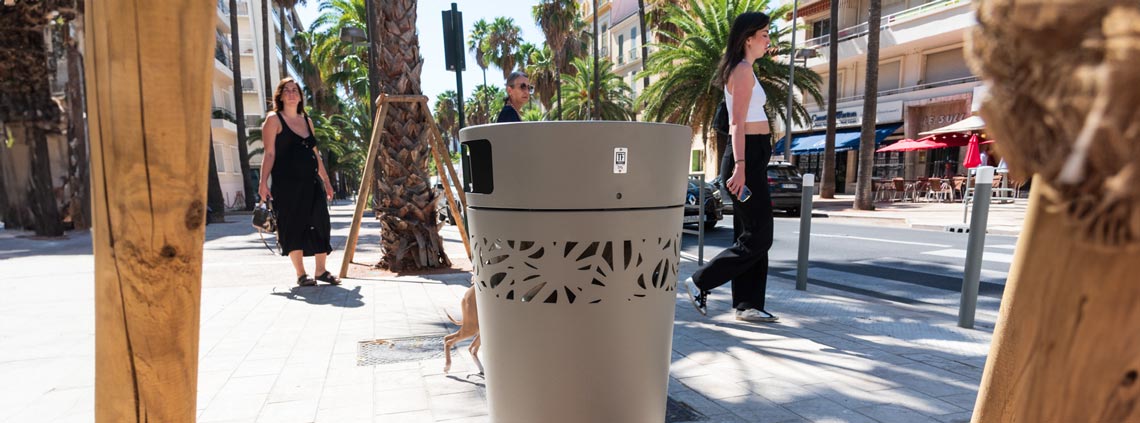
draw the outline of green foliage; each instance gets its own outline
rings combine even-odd
[[[564,76],[562,91],[564,106],[563,118],[573,120],[591,120],[593,77],[593,60],[589,58],[580,58],[573,61],[573,65],[577,70],[576,74],[569,76]],[[628,121],[633,119],[631,91],[627,84],[611,70],[613,66],[609,59],[599,60],[599,71],[600,81],[598,90],[600,99],[601,119],[606,120]]]
[[[648,58],[645,70],[635,77],[655,76],[659,77],[641,95],[638,100],[645,105],[645,119],[690,125],[695,128],[709,128],[717,106],[724,98],[723,87],[713,85],[717,66],[725,51],[732,18],[746,11],[765,11],[771,16],[782,16],[791,10],[789,5],[772,8],[769,0],[702,0],[692,2],[688,10],[673,4],[665,4],[664,20],[667,25],[677,28],[679,35],[664,31],[657,34],[664,41],[651,45],[656,51]],[[775,61],[772,55],[787,55],[791,47],[789,43],[775,41],[788,34],[791,27],[772,29],[770,54],[756,62],[755,71],[768,100],[765,108],[768,114],[784,119],[788,95],[788,63]],[[822,83],[820,76],[808,68],[796,66],[795,86],[819,102],[823,102],[819,87]],[[797,100],[793,105],[795,121],[805,125],[811,119],[802,103]]]

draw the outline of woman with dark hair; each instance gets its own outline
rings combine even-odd
[[[506,80],[507,90],[507,96],[504,100],[504,106],[497,118],[496,122],[501,123],[522,121],[519,111],[529,100],[534,88],[529,82],[528,76],[521,72],[515,71],[510,74]]]
[[[304,101],[300,87],[292,78],[284,78],[278,85],[273,96],[274,108],[265,119],[262,129],[264,149],[259,192],[262,199],[272,199],[278,218],[278,241],[283,255],[289,256],[296,271],[298,285],[311,286],[321,281],[338,286],[342,281],[325,268],[327,256],[332,250],[330,239],[331,225],[326,201],[332,198],[332,187],[317,149],[312,122],[304,112]],[[315,279],[304,270],[303,257],[315,256]],[[267,183],[272,175],[272,190]]]
[[[729,129],[730,143],[724,154],[721,166],[721,177],[731,195],[734,209],[735,244],[718,255],[698,270],[683,284],[697,310],[703,315],[707,314],[707,297],[710,290],[732,281],[732,301],[737,320],[752,322],[774,322],[779,319],[764,309],[768,266],[768,251],[773,241],[773,214],[767,184],[767,166],[772,152],[770,129],[765,111],[766,95],[753,70],[753,63],[764,56],[769,46],[769,16],[759,12],[747,12],[736,17],[731,28],[726,51],[718,67],[714,85],[723,86],[729,114]]]

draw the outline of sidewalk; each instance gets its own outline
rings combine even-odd
[[[203,278],[198,406],[200,423],[247,422],[488,422],[484,379],[476,374],[464,344],[455,350],[451,374],[444,374],[439,352],[422,354],[428,359],[371,366],[358,365],[358,342],[418,336],[437,337],[455,330],[443,312],[459,317],[459,300],[468,283],[469,274],[385,277],[346,280],[344,286],[295,287],[289,262],[268,252],[246,222],[247,216],[232,216],[231,223],[208,226]],[[782,318],[778,324],[751,325],[731,319],[728,288],[717,290],[711,298],[710,317],[699,316],[684,298],[678,297],[669,393],[679,417],[669,422],[968,422],[996,317],[996,303],[979,303],[978,331],[956,328],[956,307],[936,305],[919,307],[813,286],[806,292],[794,291],[794,281],[774,274],[769,285],[770,306]],[[7,295],[0,297],[0,381],[0,422],[92,422],[94,381],[93,267],[89,234],[71,234],[68,240],[45,242],[16,237],[0,238],[0,266]],[[377,261],[378,222],[366,217],[356,261]],[[351,217],[351,205],[333,207],[334,245],[343,245]],[[449,256],[465,255],[454,225],[443,230]],[[680,277],[687,277],[697,265],[683,259]],[[328,260],[333,268],[340,264],[341,250]]]
[[[854,205],[854,195],[840,195],[833,199],[822,199],[816,196],[813,201],[813,206],[816,213],[821,213],[832,219],[855,220],[870,224],[889,224],[918,229],[944,230],[949,226],[962,226],[964,215],[968,220],[973,211],[973,203],[968,213],[964,213],[964,206],[961,202],[953,203],[923,202],[876,202],[874,211],[855,210]],[[987,233],[1016,236],[1020,234],[1028,206],[1028,199],[1019,198],[1010,203],[991,203],[987,224]]]

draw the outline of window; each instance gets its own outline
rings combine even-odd
[[[879,92],[890,90],[894,90],[900,88],[901,59],[890,62],[880,62],[878,73],[878,88]]]
[[[968,77],[973,76],[965,62],[962,48],[955,49],[933,53],[925,55],[924,83],[932,83]]]
[[[811,23],[811,31],[807,38],[809,39],[821,37],[829,34],[830,28],[830,19],[828,18]]]
[[[624,35],[618,35],[617,46],[617,50],[618,64],[624,63]]]
[[[214,156],[217,173],[223,173],[225,170],[224,163],[225,165],[224,157],[225,159],[225,151],[220,143],[215,143],[213,148],[214,152]]]
[[[638,47],[637,38],[638,38],[637,33],[637,28],[631,28],[630,35],[631,44],[630,55],[630,59],[634,60],[638,58],[637,51]]]
[[[240,174],[241,172],[240,154],[237,146],[231,146],[230,148],[231,156],[235,158],[234,160],[234,167],[231,171],[236,174]]]

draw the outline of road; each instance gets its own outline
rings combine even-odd
[[[836,223],[825,218],[815,217],[812,224],[809,278],[809,286],[817,285],[912,305],[934,304],[957,307],[960,296],[968,234],[858,224]],[[983,262],[979,304],[996,308],[1005,285],[1017,237],[987,235]],[[795,279],[799,232],[799,219],[777,215],[775,221],[774,242],[770,252],[770,276]],[[713,231],[706,232],[704,256],[707,260],[732,244],[732,218],[727,215]],[[682,245],[683,257],[694,261],[698,255],[697,236],[684,234]]]

